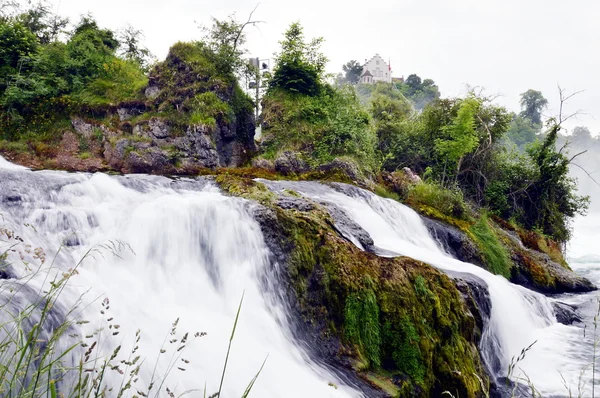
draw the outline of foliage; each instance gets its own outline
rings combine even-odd
[[[568,176],[570,159],[561,152],[556,149],[555,145],[560,126],[555,124],[550,129],[543,142],[531,148],[528,153],[537,169],[538,177],[536,182],[527,189],[528,198],[531,202],[525,207],[525,223],[528,228],[538,227],[546,234],[562,242],[567,241],[570,235],[567,218],[573,217],[577,214],[584,214],[588,206],[589,198],[578,196],[576,192],[576,181]]]
[[[263,123],[263,146],[266,150],[265,157],[274,158],[280,151],[287,150],[297,151],[313,164],[317,165],[329,162],[338,157],[348,156],[357,160],[362,167],[368,170],[374,170],[377,166],[377,160],[375,156],[375,137],[371,127],[368,113],[363,109],[351,87],[336,89],[329,87],[320,95],[314,96],[291,94],[283,90],[273,90],[264,98]]]
[[[417,74],[410,74],[404,82],[396,83],[396,86],[404,96],[412,102],[417,110],[422,110],[429,103],[440,98],[439,88],[432,79],[426,79],[422,80]]]
[[[245,46],[247,38],[244,29],[249,25],[255,25],[260,22],[251,20],[253,12],[247,22],[243,23],[237,20],[234,14],[230,15],[225,19],[221,20],[213,18],[211,27],[200,26],[204,34],[202,41],[213,54],[218,69],[225,75],[237,76],[250,74],[252,72],[249,65],[244,57],[247,52]]]
[[[373,133],[369,115],[359,101],[353,87],[344,87],[334,88],[324,81],[324,68],[326,59],[318,50],[323,39],[315,39],[307,43],[304,38],[303,29],[297,22],[290,26],[281,43],[281,50],[278,56],[274,73],[263,101],[263,147],[266,158],[275,158],[281,151],[294,151],[314,166],[330,162],[337,158],[346,156],[354,159],[366,170],[376,170],[378,162],[375,154],[376,138]]]
[[[154,57],[149,50],[141,45],[141,41],[143,40],[143,32],[130,25],[122,30],[119,34],[120,48],[119,52],[121,57],[138,65],[141,70],[145,72],[149,71],[154,63]]]
[[[539,126],[535,125],[528,119],[521,116],[514,115],[509,129],[506,134],[506,138],[513,143],[514,143],[519,150],[524,151],[527,145],[533,143],[538,138],[537,135],[539,132]]]
[[[57,40],[59,35],[64,32],[69,22],[68,18],[62,17],[51,12],[51,5],[45,1],[41,1],[35,4],[30,4],[31,8],[17,16],[17,20],[21,23],[33,33],[35,34],[39,42],[43,45],[51,43]]]
[[[95,105],[102,104],[113,104],[138,97],[148,82],[137,61],[114,58],[108,63],[104,64],[102,72],[99,77],[88,83],[84,89],[72,95],[79,103]]]
[[[472,152],[478,144],[478,140],[477,133],[475,129],[475,115],[480,103],[471,97],[461,103],[456,116],[450,124],[443,127],[441,131],[446,137],[435,139],[434,149],[437,154],[444,159],[444,169],[447,165],[456,169],[456,176],[458,176],[464,156]],[[442,184],[445,179],[445,170],[442,179]]]
[[[60,41],[61,33],[66,25],[66,20],[49,12],[45,3],[38,3],[30,9],[8,18],[0,24],[0,38],[3,42],[0,51],[0,56],[3,60],[0,70],[0,133],[3,138],[19,139],[31,134],[34,126],[52,127],[61,118],[65,118],[82,107],[116,103],[137,98],[147,81],[143,71],[137,63],[120,58],[116,54],[119,43],[114,32],[99,27],[92,17],[84,16],[64,41]],[[47,134],[58,132],[53,130]]]
[[[344,71],[344,79],[346,83],[353,84],[357,84],[360,79],[362,74],[363,66],[355,60],[351,60],[342,66],[342,70]]]
[[[538,229],[544,234],[560,242],[565,242],[570,238],[569,219],[576,215],[585,213],[590,199],[576,193],[576,181],[569,176],[569,165],[571,160],[561,150],[556,148],[556,142],[560,126],[555,124],[551,126],[543,141],[536,142],[527,149],[527,155],[509,155],[498,159],[495,180],[490,182],[486,189],[486,200],[489,207],[497,214],[507,219],[512,218],[528,229]]]
[[[276,56],[276,63],[272,77],[269,83],[269,90],[282,89],[289,92],[313,96],[320,95],[324,87],[324,71],[327,58],[320,51],[320,47],[323,41],[323,38],[316,38],[306,43],[302,26],[297,21],[288,28],[284,35],[284,40],[280,41],[281,49],[280,53]]]
[[[455,189],[447,189],[435,183],[422,182],[415,185],[409,190],[407,202],[417,209],[427,212],[427,208],[435,210],[445,216],[458,219],[469,219],[469,212],[464,200],[462,191]]]
[[[533,124],[541,126],[542,122],[541,117],[541,112],[547,107],[548,103],[547,99],[545,99],[540,91],[530,89],[525,92],[521,94],[520,104],[522,108],[522,113],[521,111],[520,116],[529,120]]]

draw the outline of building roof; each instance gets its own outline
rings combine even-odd
[[[361,77],[368,76],[373,77],[373,75],[371,74],[369,70],[365,70],[365,71],[361,76]]]

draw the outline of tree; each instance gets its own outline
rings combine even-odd
[[[572,136],[573,138],[573,142],[578,141],[588,141],[592,140],[592,136],[590,131],[587,127],[583,126],[578,126],[573,129]]]
[[[348,83],[353,84],[357,84],[361,77],[363,68],[361,64],[359,64],[357,60],[352,60],[341,66],[345,74],[345,79]]]
[[[462,162],[465,156],[475,149],[478,143],[478,135],[476,129],[475,116],[479,108],[480,104],[475,98],[467,98],[461,103],[457,114],[452,123],[442,128],[442,131],[447,137],[435,139],[435,151],[446,160],[444,169],[446,169],[446,162],[450,162],[450,164],[455,166],[456,177],[460,171]],[[441,181],[444,183],[445,177],[445,171]]]
[[[119,32],[119,37],[121,46],[120,49],[120,55],[127,60],[134,62],[143,70],[146,72],[150,70],[155,58],[147,48],[140,44],[144,37],[142,31],[134,28],[133,26],[129,25]]]
[[[524,209],[525,213],[526,226],[530,228],[537,227],[544,233],[561,242],[567,242],[570,235],[568,220],[578,214],[585,214],[589,204],[589,197],[576,195],[577,186],[576,181],[568,176],[570,163],[579,155],[568,158],[562,151],[556,149],[556,142],[561,125],[555,122],[551,126],[543,142],[529,149],[528,153],[537,169],[537,180],[530,185],[526,191],[527,197]]]
[[[418,75],[414,74],[410,74],[407,78],[404,83],[409,87],[410,87],[412,91],[411,95],[412,94],[420,88],[422,83],[421,79]]]
[[[403,83],[399,83],[396,85],[400,91],[404,94],[404,96],[412,101],[417,110],[421,110],[425,108],[425,106],[435,100],[440,98],[440,94],[439,89],[432,79],[426,79],[422,80],[417,74],[411,74]]]
[[[522,110],[520,116],[529,120],[534,124],[541,126],[542,123],[541,116],[542,111],[547,107],[548,101],[545,99],[540,91],[530,89],[525,92],[521,94],[521,98],[520,103]]]
[[[269,89],[281,88],[287,91],[297,93],[314,96],[320,94],[324,86],[324,72],[327,59],[320,51],[320,47],[323,41],[323,38],[316,38],[306,43],[302,26],[298,22],[292,23],[284,35],[284,40],[280,41],[281,49],[280,53],[276,57],[276,64],[272,78],[269,83]]]
[[[56,41],[58,38],[59,34],[63,33],[69,22],[68,18],[61,17],[51,12],[51,9],[47,2],[41,1],[32,7],[18,16],[17,20],[21,23],[37,36],[39,42],[44,45]]]
[[[537,139],[538,128],[532,124],[530,120],[517,115],[513,114],[513,119],[511,123],[510,127],[506,135],[507,139],[516,145],[520,150],[524,150],[525,146],[533,142]]]
[[[237,20],[235,14],[231,14],[225,20],[219,20],[213,17],[213,23],[211,27],[199,26],[204,33],[202,41],[216,54],[219,67],[225,74],[231,73],[241,75],[246,75],[250,73],[249,66],[244,57],[247,51],[244,47],[247,41],[245,30],[248,26],[255,26],[263,22],[251,19],[258,6],[256,6],[249,16],[246,22],[241,22]]]

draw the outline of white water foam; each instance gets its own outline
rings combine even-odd
[[[322,184],[307,182],[266,182],[274,189],[291,189],[318,201],[331,203],[342,208],[364,229],[370,234],[378,248],[428,263],[442,270],[471,274],[484,280],[487,285],[492,303],[490,324],[483,338],[482,349],[489,359],[495,356],[501,360],[497,376],[505,376],[512,358],[518,356],[522,349],[537,341],[515,371],[513,377],[529,377],[539,392],[546,396],[560,397],[569,395],[562,378],[575,396],[581,380],[585,385],[582,390],[584,396],[590,391],[591,371],[581,375],[591,362],[590,339],[584,339],[583,327],[557,324],[552,306],[552,299],[510,283],[501,276],[494,275],[479,267],[453,259],[440,249],[436,241],[432,238],[419,215],[411,209],[393,200],[381,198],[367,191],[353,188],[353,194],[349,195]]]
[[[198,181],[191,180],[175,182],[166,178],[145,176],[112,177],[104,174],[49,172],[34,172],[2,164],[0,171],[0,212],[4,217],[3,224],[15,229],[24,241],[43,248],[50,258],[59,250],[60,242],[67,242],[68,247],[62,247],[56,259],[56,266],[61,273],[74,266],[90,249],[112,242],[125,242],[132,250],[121,250],[118,257],[103,248],[86,258],[58,302],[69,309],[84,294],[81,317],[91,322],[82,333],[87,334],[99,327],[107,327],[106,318],[111,316],[120,327],[118,336],[109,336],[114,329],[104,331],[103,353],[108,354],[120,343],[124,352],[132,349],[135,330],[141,330],[140,354],[145,360],[137,385],[143,387],[149,385],[156,359],[173,321],[179,317],[180,338],[183,331],[208,333],[188,346],[183,355],[190,363],[178,362],[165,383],[177,394],[196,389],[192,396],[201,396],[206,382],[208,395],[217,391],[229,339],[241,296],[245,292],[244,300],[225,379],[222,397],[240,397],[268,354],[264,368],[253,388],[251,397],[339,397],[358,396],[357,392],[340,384],[330,373],[310,361],[304,352],[293,343],[286,326],[286,314],[263,291],[260,277],[265,275],[268,253],[259,227],[248,211],[250,204],[246,201],[221,195],[217,189]],[[159,361],[157,374],[162,375],[167,370],[169,357]],[[29,285],[41,287],[44,283],[44,272],[40,272]],[[102,299],[110,298],[110,310],[100,315]],[[111,371],[109,381],[118,386],[121,376]],[[15,266],[12,271],[24,276],[23,267]],[[11,257],[13,264],[20,264],[19,258]]]

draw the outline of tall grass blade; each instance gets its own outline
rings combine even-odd
[[[216,396],[221,398],[221,393],[225,375],[229,356],[232,342],[235,335],[235,333],[240,313],[243,301],[245,292],[242,295],[238,308],[232,331],[231,337],[230,338],[227,352],[223,369],[222,375],[218,392]]]
[[[268,358],[268,354],[267,356],[263,362],[258,372],[257,373],[250,382],[241,398],[247,398],[251,391],[254,385],[254,384],[262,371],[266,362]]]

